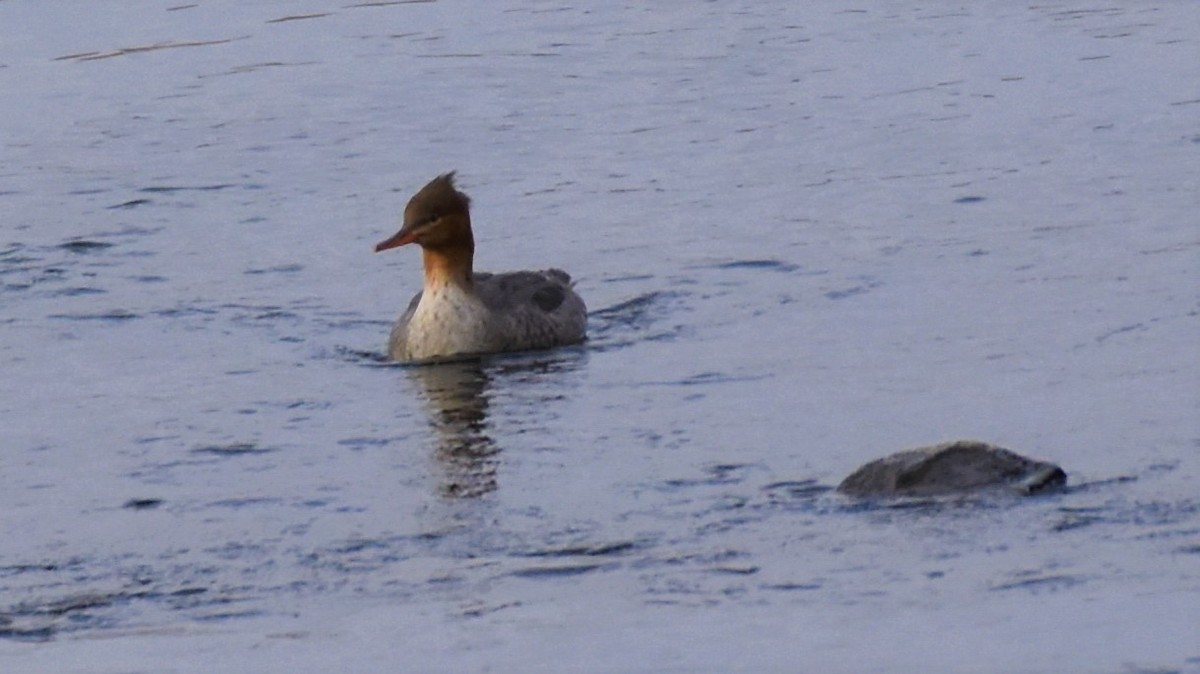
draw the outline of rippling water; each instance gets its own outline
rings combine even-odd
[[[1200,361],[1200,220],[1200,9],[1192,2],[927,5],[763,2],[562,5],[465,2],[113,3],[94,6],[0,1],[0,439],[5,457],[0,475],[0,672],[398,671],[811,671],[1200,672]],[[421,280],[415,251],[372,255],[416,187],[452,168],[473,200],[480,270],[563,266],[591,307],[591,339],[584,347],[420,368],[382,362],[387,331]],[[899,449],[976,436],[1066,467],[1072,488],[1047,498],[860,503],[829,490],[860,463]]]

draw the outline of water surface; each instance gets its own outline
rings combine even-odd
[[[0,670],[72,672],[583,671],[1200,672],[1199,360],[1200,8],[1184,0],[1107,8],[1076,1],[1034,6],[752,2],[642,6],[423,2],[254,4],[202,0],[173,6],[141,1],[94,8],[0,1],[0,335],[0,528]],[[591,308],[591,339],[584,347],[418,368],[381,363],[387,331],[420,282],[416,251],[372,255],[415,188],[450,168],[473,199],[480,270],[566,267]],[[1035,499],[859,504],[829,490],[859,464],[895,450],[962,437],[981,438],[1066,467],[1072,489]]]

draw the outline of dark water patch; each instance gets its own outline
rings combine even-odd
[[[344,361],[377,366],[382,365],[389,367],[399,367],[404,364],[395,363],[389,359],[386,353],[379,351],[364,350],[341,346],[335,346],[332,350],[332,357]]]
[[[1094,492],[1104,490],[1114,486],[1127,484],[1135,482],[1139,479],[1135,476],[1117,476],[1117,477],[1094,480],[1066,486],[1063,491],[1068,494]]]
[[[979,203],[985,200],[985,197],[972,195],[970,196],[965,196],[954,199],[953,203],[960,204],[970,204]]]
[[[278,403],[266,401],[259,401],[257,404],[264,406],[280,407],[289,410],[310,410],[312,411],[330,409],[333,405],[331,402],[325,401],[295,400],[294,401],[280,402]]]
[[[94,252],[112,247],[114,244],[107,242],[80,239],[76,239],[61,244],[57,247],[72,252],[81,254]]]
[[[242,498],[235,498],[223,499],[210,502],[205,506],[216,508],[241,509],[253,506],[272,505],[279,505],[282,499],[263,497],[244,497]]]
[[[495,613],[504,609],[518,607],[524,604],[519,601],[514,601],[491,605],[484,605],[474,606],[461,610],[461,616],[470,618],[479,617]]]
[[[121,508],[136,510],[147,510],[156,509],[164,503],[163,499],[155,498],[134,498],[126,501]]]
[[[1193,248],[1200,247],[1200,241],[1188,241],[1180,243],[1175,243],[1175,245],[1156,248],[1145,248],[1138,251],[1138,255],[1161,255],[1165,253],[1179,253],[1188,252]],[[1121,277],[1122,279],[1127,277]]]
[[[127,620],[118,612],[120,608],[137,604],[146,607],[156,606],[168,612],[193,611],[192,619],[204,619],[204,614],[195,615],[194,610],[225,606],[245,599],[224,593],[214,593],[209,588],[190,585],[175,589],[150,587],[154,582],[146,569],[131,579],[135,586],[114,591],[75,592],[55,598],[29,600],[0,611],[0,638],[40,641],[48,640],[60,634],[107,629],[121,626]],[[72,579],[72,584],[78,584],[82,579]]]
[[[156,194],[160,193],[165,194],[169,194],[178,192],[197,191],[217,191],[237,187],[235,184],[224,183],[222,184],[191,186],[152,186],[138,189],[140,192]]]
[[[361,313],[357,312],[339,310],[319,309],[313,314],[325,321],[329,327],[354,327],[366,325],[375,326],[391,326],[395,320],[381,318],[367,319],[362,317]]]
[[[625,275],[608,277],[604,279],[605,283],[615,282],[646,281],[653,279],[655,277],[650,274],[629,274]]]
[[[299,264],[286,264],[272,267],[251,269],[242,272],[248,275],[258,275],[274,273],[293,273],[301,271],[304,267]]]
[[[1095,338],[1096,343],[1102,343],[1116,336],[1131,332],[1139,331],[1143,332],[1148,329],[1145,324],[1140,322],[1115,328]]]
[[[246,543],[236,541],[232,541],[221,545],[207,548],[203,551],[223,561],[231,561],[248,560],[252,562],[269,557],[271,551],[265,542]]]
[[[705,475],[697,478],[670,479],[663,482],[664,487],[668,489],[687,488],[701,486],[718,486],[739,484],[745,480],[747,472],[752,468],[757,467],[751,464],[715,464],[702,469]]]
[[[296,319],[301,317],[297,314],[279,307],[272,308],[263,308],[257,313],[246,315],[242,315],[234,317],[234,322],[245,321],[266,321],[282,319]]]
[[[1179,461],[1170,461],[1151,464],[1146,467],[1146,471],[1149,473],[1167,473],[1175,471],[1179,466]],[[1193,440],[1193,445],[1200,446],[1200,438],[1198,438]]]
[[[1140,526],[1152,526],[1175,525],[1188,522],[1200,515],[1200,501],[1189,499],[1178,501],[1169,502],[1163,501],[1142,501],[1136,502],[1125,508],[1118,509],[1114,516],[1117,521],[1134,524]],[[1174,534],[1155,531],[1142,536],[1151,538]]]
[[[816,479],[806,479],[802,480],[790,480],[771,483],[761,488],[771,498],[783,498],[791,500],[798,499],[810,499],[833,491],[833,487],[820,484]]]
[[[768,375],[745,375],[739,376],[710,371],[696,374],[677,381],[677,385],[686,386],[706,385],[720,383],[744,382],[761,381],[771,377]]]
[[[391,548],[394,542],[386,539],[372,539],[361,538],[349,540],[328,549],[330,553],[342,555],[361,553],[365,551],[380,550],[386,550]]]
[[[483,371],[480,376],[487,378],[496,377],[504,377],[507,381],[525,383],[538,383],[546,377],[555,377],[564,373],[576,371],[586,362],[587,352],[586,345],[563,347],[545,351],[533,351],[493,354],[481,357],[479,361]]]
[[[644,340],[665,340],[674,339],[684,332],[685,326],[678,324],[663,329],[657,325],[670,315],[685,295],[679,292],[657,291],[644,294],[606,308],[589,312],[589,347],[600,350],[623,347]]]
[[[1083,494],[1107,496],[1107,500],[1101,504],[1078,507],[1063,505],[1057,509],[1057,517],[1050,530],[1057,532],[1066,532],[1089,527],[1106,526],[1144,532],[1133,536],[1137,540],[1184,537],[1194,535],[1197,531],[1186,526],[1200,515],[1200,499],[1188,498],[1172,501],[1130,499],[1125,491],[1114,489],[1136,482],[1136,477],[1122,476],[1078,485],[1065,489],[1059,498],[1068,498]]]
[[[540,579],[552,579],[577,576],[607,568],[616,568],[616,564],[585,563],[581,564],[574,564],[530,567],[511,571],[508,575],[519,578]]]
[[[787,592],[806,591],[813,591],[823,589],[823,585],[819,583],[777,583],[763,584],[759,586],[763,590]]]
[[[9,639],[14,641],[31,642],[46,642],[51,641],[57,631],[50,625],[25,625],[15,624],[12,618],[0,614],[0,639]]]
[[[98,607],[110,606],[114,601],[128,598],[128,593],[119,592],[115,593],[86,593],[67,597],[40,604],[22,606],[19,610],[23,612],[43,614],[57,616]]]
[[[751,375],[732,375],[715,372],[703,372],[680,379],[672,380],[651,380],[639,382],[633,387],[684,387],[701,386],[715,384],[764,381],[772,378],[771,374]]]
[[[198,454],[216,456],[224,458],[247,455],[266,454],[276,451],[275,449],[261,447],[255,443],[233,443],[226,445],[218,445],[199,447],[189,451],[193,454]]]
[[[794,264],[773,259],[750,259],[746,260],[737,260],[707,265],[704,268],[727,270],[737,270],[744,269],[770,271],[789,273],[801,270],[799,265]]]
[[[122,48],[106,52],[98,52],[94,51],[76,53],[55,57],[54,61],[71,61],[82,62],[112,58],[130,54],[150,52],[168,49],[208,46],[230,43],[236,39],[248,39],[248,35],[240,38],[203,41],[180,41],[164,42],[134,47]]]
[[[1050,527],[1052,531],[1061,532],[1084,528],[1096,523],[1104,522],[1104,511],[1100,508],[1064,508],[1059,509],[1060,517]]]
[[[268,20],[265,22],[269,24],[280,23],[326,17],[332,15],[329,13],[313,13],[309,14],[290,15]]]
[[[192,316],[211,316],[216,315],[219,311],[198,307],[176,307],[172,308],[152,311],[152,315],[167,318],[178,318]]]
[[[47,573],[69,571],[76,571],[83,568],[87,561],[82,558],[70,558],[62,562],[49,561],[45,562],[12,564],[0,566],[0,578],[32,573]]]
[[[1148,667],[1144,667],[1134,663],[1125,662],[1119,671],[1115,670],[1108,674],[1195,674],[1195,670],[1184,670],[1169,666],[1165,667],[1152,666]],[[1187,658],[1183,661],[1190,664],[1200,664],[1200,656]]]
[[[267,614],[259,609],[247,609],[239,611],[223,611],[206,614],[197,615],[193,618],[200,622],[224,622],[265,616]]]
[[[657,291],[643,294],[609,307],[590,312],[589,318],[608,320],[612,322],[626,324],[639,324],[648,312],[678,294],[666,292]]]
[[[151,204],[152,200],[145,198],[141,198],[137,199],[133,199],[122,203],[109,206],[107,208],[111,210],[122,209],[131,209],[139,206]]]
[[[755,565],[731,565],[728,564],[715,566],[707,570],[710,573],[722,575],[747,576],[756,574],[761,570],[759,566]]]
[[[379,538],[358,538],[331,545],[302,555],[298,561],[300,566],[314,569],[318,569],[340,575],[359,574],[376,571],[388,565],[404,561],[410,557],[404,552],[408,544],[415,544],[421,548],[427,548],[440,541],[441,534],[434,534],[424,537],[413,537],[395,536]]]
[[[198,79],[203,79],[249,73],[269,68],[288,67],[300,67],[314,65],[318,64],[318,61],[293,61],[289,62],[277,61],[264,61],[244,64],[232,67],[227,70],[218,73],[198,75]],[[252,218],[242,222],[261,221],[266,218]],[[298,134],[292,138],[307,138],[307,135]]]
[[[73,287],[54,291],[50,296],[59,297],[68,297],[90,295],[106,294],[107,290],[91,287]]]
[[[762,521],[764,517],[764,513],[746,508],[749,501],[743,497],[732,497],[726,496],[716,501],[714,505],[703,510],[696,515],[701,516],[708,516],[714,514],[722,514],[734,511],[739,511],[736,516],[724,516],[717,520],[708,522],[696,528],[694,533],[698,536],[711,536],[744,529],[749,525]]]
[[[1064,574],[1045,574],[1031,573],[1029,574],[1020,574],[1015,579],[991,585],[988,590],[995,591],[1026,590],[1034,593],[1045,592],[1052,592],[1072,587],[1086,582],[1083,577]]]
[[[467,467],[460,466],[458,461],[448,460],[444,453],[442,457],[444,463],[452,467],[453,476],[442,479],[437,486],[439,495],[449,500],[477,499],[494,492],[498,487],[498,482],[496,478],[494,462],[482,462],[472,456],[467,462]]]
[[[17,243],[13,243],[4,248],[0,248],[0,262],[9,263],[19,263],[33,261],[37,259],[19,254],[27,249],[23,244]]]
[[[114,626],[116,622],[105,610],[149,595],[148,591],[136,590],[120,590],[112,592],[80,592],[57,598],[26,601],[0,611],[0,638],[29,641],[47,641],[62,632],[99,629]]]
[[[7,286],[17,289],[24,289],[47,282],[52,283],[61,281],[66,278],[67,270],[63,268],[51,265],[47,266],[38,266],[39,259],[35,258],[15,257],[4,261],[6,265],[0,269],[0,274],[12,278],[17,276],[20,280],[11,280],[6,282]]]
[[[392,442],[389,438],[355,437],[353,438],[347,438],[337,441],[336,445],[352,448],[350,449],[360,450],[369,448],[386,446]]]
[[[689,332],[690,328],[683,324],[678,324],[667,329],[656,332],[657,333],[647,335],[643,340],[649,342],[672,342],[677,340]],[[632,343],[637,340],[632,340],[628,343]]]
[[[419,4],[424,4],[436,2],[438,0],[376,0],[378,1],[364,2],[347,5],[350,8],[368,8],[392,6],[398,5]]]
[[[632,552],[640,547],[639,542],[629,541],[618,541],[618,542],[564,546],[513,553],[517,556],[528,557],[572,557],[576,556],[595,557],[623,555]]]
[[[866,515],[879,524],[904,523],[914,519],[939,518],[976,518],[980,513],[1019,507],[1033,503],[1030,497],[1017,494],[1010,488],[983,489],[968,493],[930,496],[887,498],[860,498],[837,494],[836,498],[815,500],[814,512],[859,515]]]
[[[229,590],[215,591],[211,588],[201,587],[185,587],[179,590],[167,591],[151,591],[141,598],[158,601],[169,611],[190,611],[194,619],[205,620],[227,613],[241,614],[253,612],[257,614],[257,610],[230,611],[227,606],[249,602],[247,597],[228,593]],[[197,613],[205,610],[214,612],[208,613]],[[239,588],[244,592],[252,588]]]
[[[838,289],[826,291],[824,295],[827,299],[838,301],[864,294],[883,286],[883,282],[873,278],[863,276],[858,284]]]
[[[147,465],[143,467],[126,473],[128,477],[146,482],[150,484],[176,484],[177,482],[172,475],[172,471],[179,469],[188,469],[212,463],[213,459],[204,457],[188,460],[179,460]]]
[[[121,322],[141,318],[138,314],[124,310],[117,309],[109,311],[90,313],[50,314],[48,318],[61,320],[84,321]]]
[[[671,566],[696,565],[706,568],[711,568],[738,564],[751,556],[744,551],[732,549],[720,549],[706,552],[676,554],[650,561],[649,564],[663,564]]]

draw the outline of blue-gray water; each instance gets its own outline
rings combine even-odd
[[[51,3],[3,0],[0,14],[0,671],[89,673],[406,671],[593,672],[1200,672],[1200,87],[1200,7],[1191,1],[1096,4],[767,2],[618,4],[439,2],[359,3]],[[415,250],[372,255],[414,189],[450,168],[473,199],[480,270],[565,267],[593,311],[587,346],[428,369],[379,363],[389,327],[421,280]],[[1072,489],[1027,500],[887,505],[856,504],[828,490],[860,463],[899,449],[961,437],[981,438],[1066,467]]]

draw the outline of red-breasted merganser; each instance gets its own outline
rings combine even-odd
[[[586,338],[586,305],[571,287],[570,275],[560,270],[524,271],[495,274],[473,272],[474,243],[469,212],[469,197],[455,188],[453,171],[433,179],[412,197],[405,208],[402,229],[375,247],[376,252],[412,243],[422,246],[425,284],[392,328],[388,350],[390,358],[401,362],[462,355],[541,349],[580,343]]]

